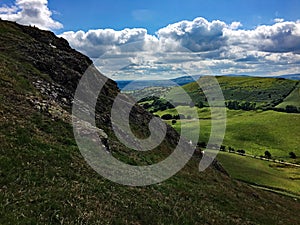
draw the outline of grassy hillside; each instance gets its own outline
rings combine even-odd
[[[300,155],[298,133],[300,133],[300,115],[293,113],[290,114],[281,112],[269,111],[254,111],[232,110],[227,110],[227,124],[224,145],[232,147],[236,149],[243,149],[247,152],[258,156],[263,155],[266,150],[270,151],[275,158],[286,160],[291,160],[288,153],[292,151],[299,155]],[[211,116],[209,108],[197,108],[200,121],[200,140],[207,142],[210,134],[211,124],[210,120]],[[190,131],[189,135],[193,135],[199,127],[197,125],[194,120],[184,119],[185,120],[178,121],[172,126],[179,131],[181,126],[185,127],[189,127]],[[193,114],[190,112],[196,109],[185,106],[180,106],[175,109],[170,109],[163,111],[159,111],[154,114],[161,116],[165,114],[170,114],[174,115],[178,114],[177,108],[187,116]]]
[[[272,109],[279,104],[285,101],[279,108],[284,108],[285,110],[286,105],[290,104],[298,108],[299,106],[300,99],[297,93],[299,81],[289,80],[281,78],[248,77],[239,77],[221,76],[217,78],[225,99],[227,107],[231,109],[243,109],[247,110],[260,109]],[[148,96],[154,95],[163,97],[167,94],[169,98],[174,99],[175,102],[182,105],[187,105],[190,103],[187,103],[176,87],[169,90],[164,90],[159,87],[155,88],[132,91],[129,94],[138,99]],[[198,105],[208,106],[206,97],[196,82],[192,82],[181,87],[189,94],[195,104]]]
[[[194,157],[185,168],[167,181],[147,187],[131,187],[116,184],[105,179],[95,172],[86,162],[80,153],[74,140],[72,127],[70,123],[70,115],[72,98],[79,79],[91,62],[88,58],[70,48],[66,41],[55,37],[51,32],[41,31],[36,28],[21,26],[10,22],[0,21],[0,144],[0,224],[300,224],[298,215],[300,204],[297,200],[257,189],[239,182],[221,173],[213,166],[202,173],[198,172],[199,158]],[[136,165],[146,165],[162,160],[172,151],[179,134],[169,127],[167,137],[157,150],[143,154],[127,148],[118,142],[111,129],[109,112],[112,100],[118,92],[115,83],[109,80],[99,95],[99,103],[96,108],[97,125],[109,135],[109,143],[112,154],[128,163]],[[137,135],[146,135],[148,131],[147,125],[152,116],[139,107],[134,107],[131,117],[132,125]],[[102,77],[100,73],[95,71],[96,76]]]
[[[290,167],[271,162],[256,159],[249,157],[242,156],[235,154],[224,152],[220,152],[218,155],[218,159],[231,176],[235,178],[246,182],[251,183],[258,185],[269,187],[276,190],[281,190],[297,194],[300,197],[300,169],[295,167]]]
[[[299,108],[300,108],[300,84],[298,84],[298,85],[291,93],[291,94],[286,97],[283,101],[283,102],[276,106],[276,108],[286,108],[286,106],[290,105],[295,106]]]
[[[247,77],[231,77],[223,76],[217,78],[223,93],[226,101],[235,101],[240,104],[244,102],[255,103],[255,108],[264,108],[273,107],[280,103],[286,97],[293,91],[298,82],[296,81],[281,79],[269,78]],[[206,104],[205,97],[202,91],[196,82],[194,82],[183,86],[183,87],[191,97],[195,103],[200,101]],[[170,95],[173,96],[173,99],[180,99],[180,96],[176,96],[177,89],[172,89]]]
[[[245,150],[247,154],[254,155],[258,158],[267,150],[272,154],[272,159],[281,160],[293,163],[299,163],[299,157],[296,159],[291,159],[288,152],[293,152],[298,156],[300,155],[299,146],[299,140],[297,134],[300,133],[300,115],[271,111],[255,111],[227,110],[227,128],[223,144],[228,150],[229,146],[237,150],[241,149]],[[300,172],[300,168],[281,167],[283,165],[263,161],[247,157],[244,157],[233,154],[220,152],[217,158],[232,177],[250,183],[254,183],[295,193],[300,194],[300,185],[299,180]],[[200,122],[200,131],[199,142],[207,142],[211,132],[211,114],[208,108],[197,109]],[[191,138],[196,135],[199,128],[197,123],[192,119],[177,120],[173,126],[179,133],[182,127],[189,128],[189,133],[187,138]],[[175,109],[171,109],[155,112],[160,116],[167,114],[175,115],[178,114],[177,110],[183,113],[187,117],[192,114],[191,112],[196,109],[188,106],[180,106]],[[172,124],[171,119],[167,123]]]

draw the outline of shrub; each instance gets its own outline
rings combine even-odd
[[[226,151],[226,146],[222,145],[221,144],[220,150],[222,151]]]
[[[206,144],[207,146],[206,142],[202,141],[203,142],[198,142],[197,144],[197,148],[198,147],[206,148]]]
[[[290,154],[289,152],[290,158],[295,159],[297,158],[296,154],[294,152],[290,152]]]
[[[265,157],[269,159],[272,157],[271,153],[269,151],[265,151]]]
[[[169,120],[173,119],[173,116],[170,114],[165,114],[160,117],[164,120]]]
[[[238,153],[242,155],[244,155],[245,154],[245,150],[237,150]]]
[[[286,112],[289,113],[297,113],[298,111],[297,107],[296,106],[288,105],[286,107]]]
[[[233,147],[229,146],[228,150],[230,151],[228,152],[235,152],[235,149]]]

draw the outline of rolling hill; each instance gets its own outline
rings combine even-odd
[[[64,39],[56,37],[53,33],[0,20],[0,153],[0,224],[300,224],[299,214],[300,204],[295,199],[260,190],[232,179],[217,169],[221,166],[216,162],[202,174],[197,171],[199,156],[192,158],[185,168],[166,181],[154,185],[143,187],[126,186],[114,183],[97,174],[85,161],[76,144],[71,123],[71,110],[74,94],[79,81],[92,62],[89,58],[72,49]],[[168,125],[165,140],[153,151],[145,152],[134,151],[120,143],[112,130],[110,112],[114,99],[119,93],[116,83],[106,78],[92,66],[92,75],[107,81],[98,97],[96,108],[96,122],[99,135],[105,140],[104,144],[110,149],[110,154],[130,165],[149,165],[165,159],[174,149],[179,137],[178,133]],[[154,117],[136,104],[130,115],[131,129],[141,138],[149,136],[148,123]],[[122,95],[123,102],[132,102],[131,98]]]
[[[228,107],[234,109],[238,109],[242,108],[243,103],[248,103],[249,105],[253,105],[253,109],[259,109],[257,108],[265,109],[272,108],[280,103],[289,95],[290,95],[297,86],[299,82],[280,78],[272,78],[250,77],[238,77],[222,76],[217,78],[219,83]],[[189,94],[194,102],[195,103],[201,102],[205,105],[207,105],[206,98],[199,86],[196,82],[193,82],[183,86],[184,90]],[[169,96],[170,96],[177,101],[180,102],[181,96],[177,94],[178,92],[176,88],[175,88],[170,91]],[[231,107],[228,106],[232,103]]]

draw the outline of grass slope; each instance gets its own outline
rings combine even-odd
[[[231,179],[213,168],[209,169],[202,173],[198,172],[197,168],[199,159],[195,158],[181,171],[173,177],[165,182],[147,187],[131,187],[119,185],[106,180],[89,167],[79,152],[74,139],[71,125],[58,118],[54,118],[36,109],[27,101],[27,97],[32,95],[38,98],[46,98],[32,84],[32,79],[44,79],[53,85],[56,71],[69,71],[65,76],[72,74],[72,68],[81,68],[83,60],[70,64],[74,60],[81,56],[69,48],[57,45],[57,49],[52,51],[48,44],[41,41],[48,41],[48,34],[54,41],[61,42],[52,35],[39,31],[35,28],[24,27],[8,22],[0,21],[0,45],[2,49],[0,53],[0,167],[0,224],[300,224],[300,219],[298,215],[300,203],[292,199],[256,189]],[[112,138],[111,146],[116,154],[125,155],[129,152],[124,146],[115,146]],[[162,147],[159,157],[165,156],[167,146]],[[157,154],[149,153],[147,160],[152,162],[151,155],[154,159]],[[34,32],[38,34],[36,39],[25,32]],[[42,70],[48,66],[52,68],[52,73]],[[146,128],[142,125],[135,124],[140,131]],[[32,60],[32,54],[39,52],[39,56]],[[50,64],[56,57],[60,59],[54,65]],[[62,70],[59,63],[63,63],[63,59],[67,59]],[[71,86],[76,85],[69,80],[66,84]],[[105,104],[109,100],[100,95]],[[108,95],[116,90],[106,90]],[[129,162],[130,157],[124,157],[125,162]],[[102,115],[101,119],[105,120],[107,115]]]
[[[300,133],[300,115],[293,113],[287,113],[271,111],[254,111],[232,110],[227,110],[227,122],[226,133],[224,143],[226,146],[230,146],[236,149],[242,149],[251,154],[260,156],[264,154],[264,151],[269,150],[274,157],[285,160],[289,160],[289,152],[294,151],[296,155],[300,155],[298,134]],[[211,115],[208,107],[200,109],[196,108],[200,121],[200,140],[207,142],[210,134],[211,124]],[[161,116],[166,114],[177,115],[179,110],[187,116],[193,114],[190,112],[196,109],[188,106],[180,106],[175,109],[170,109],[163,111],[159,111],[154,114]],[[172,126],[179,131],[181,126],[189,127],[190,131],[189,135],[193,135],[198,127],[194,120],[184,119],[186,120],[178,121]]]
[[[220,152],[217,157],[220,162],[233,178],[241,180],[246,182],[260,185],[290,192],[294,193],[300,196],[300,170],[299,168],[283,166],[278,164],[249,157],[242,156],[235,154],[224,152]]]
[[[298,84],[298,85],[291,93],[291,94],[286,97],[282,103],[281,103],[277,106],[275,107],[280,108],[284,108],[288,105],[296,106],[296,107],[300,108],[300,84]]]
[[[271,111],[255,111],[227,110],[227,127],[223,145],[230,146],[236,150],[243,149],[249,154],[258,156],[263,155],[266,150],[270,152],[274,158],[295,163],[299,163],[299,159],[289,159],[289,152],[293,151],[299,156],[300,154],[299,147],[299,140],[297,134],[300,133],[300,115]],[[227,153],[220,153],[218,159],[232,177],[248,182],[266,186],[300,194],[300,185],[299,181],[300,169],[287,167],[281,168],[274,166],[275,164],[259,160]],[[199,140],[207,142],[211,131],[211,116],[208,108],[197,109],[200,121],[200,133]],[[193,119],[178,120],[173,126],[176,130],[180,132],[181,127],[189,128],[189,133],[187,138],[193,138],[197,133],[198,126]],[[170,109],[155,113],[161,116],[165,114],[170,114],[174,115],[178,114],[177,110],[183,113],[187,116],[191,115],[191,111],[196,109],[186,106],[180,106],[175,109]],[[167,121],[170,125],[172,121]]]
[[[265,109],[272,108],[284,101],[289,101],[289,103],[298,107],[300,100],[297,94],[297,91],[292,92],[300,82],[281,78],[250,77],[241,77],[219,76],[221,77],[216,77],[219,83],[226,101],[227,102],[231,101],[236,102],[240,105],[244,103],[251,103],[256,108],[260,108]],[[154,95],[163,97],[166,95],[171,99],[175,100],[178,104],[188,104],[184,98],[180,91],[178,91],[179,87],[176,87],[169,90],[167,94],[160,90],[160,88],[139,90],[131,92],[134,97],[139,98]],[[206,107],[208,105],[206,98],[196,81],[182,86],[182,87],[190,96],[195,104],[202,102]],[[295,93],[289,98],[287,97],[291,92]],[[288,100],[292,97],[292,101]]]

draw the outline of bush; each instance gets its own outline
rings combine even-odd
[[[172,125],[176,124],[177,121],[174,119],[172,121]]]
[[[233,147],[229,146],[228,150],[230,151],[228,152],[235,152],[235,149]]]
[[[177,115],[173,115],[173,119],[176,120],[180,119],[180,117],[177,113]]]
[[[249,111],[250,110],[255,110],[256,108],[256,103],[254,102],[243,101],[241,102],[235,100],[231,100],[226,102],[226,107],[230,109],[236,110],[240,110],[240,109]]]
[[[150,108],[152,106],[148,103],[144,103],[146,104],[143,104],[143,108],[146,109]]]
[[[272,157],[271,153],[269,151],[265,151],[265,157],[269,159]]]
[[[237,150],[237,154],[238,153],[242,155],[246,154],[245,153],[245,150]]]
[[[286,112],[289,113],[297,113],[298,111],[297,107],[296,106],[288,105],[286,107]]]
[[[296,154],[294,152],[290,152],[290,154],[289,152],[290,158],[295,159],[297,158]]]
[[[220,150],[222,151],[226,151],[226,146],[222,145],[221,144]]]
[[[206,142],[202,141],[203,142],[198,142],[197,144],[197,148],[198,147],[206,148],[206,144],[207,146]]]
[[[173,116],[170,114],[165,114],[160,117],[164,120],[169,120],[173,119]]]
[[[194,105],[199,108],[203,108],[204,106],[203,102],[200,101]]]

